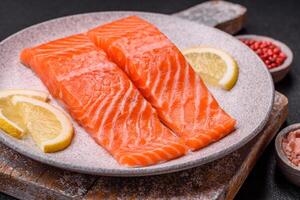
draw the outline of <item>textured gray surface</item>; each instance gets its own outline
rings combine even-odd
[[[29,47],[40,43],[71,34],[78,33],[103,23],[125,16],[132,14],[137,14],[157,25],[173,41],[181,48],[202,44],[208,45],[223,49],[230,53],[237,61],[240,67],[240,75],[237,84],[229,93],[215,88],[209,88],[225,110],[238,120],[237,130],[230,135],[220,141],[213,144],[206,148],[169,162],[145,168],[127,168],[119,166],[103,149],[98,147],[86,133],[74,122],[76,130],[76,135],[72,144],[69,148],[64,151],[53,154],[42,154],[29,140],[23,141],[18,141],[9,137],[4,134],[0,134],[0,139],[6,144],[16,150],[28,156],[45,163],[76,171],[95,174],[131,176],[165,173],[184,169],[203,164],[221,157],[231,152],[244,144],[256,135],[265,123],[273,102],[273,84],[268,72],[256,55],[252,52],[244,45],[229,35],[215,29],[173,17],[162,15],[142,13],[110,12],[98,13],[79,15],[53,20],[31,27],[20,32],[9,38],[0,44],[0,69],[1,73],[0,88],[26,88],[46,90],[37,77],[28,69],[23,66],[19,63],[18,55],[21,49],[25,47]]]
[[[210,1],[203,3],[177,13],[175,15],[198,23],[207,25],[213,27],[232,20],[236,18],[245,14],[246,12],[246,8],[238,4],[234,4],[229,2],[223,1]]]

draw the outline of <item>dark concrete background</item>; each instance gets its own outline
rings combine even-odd
[[[190,0],[128,0],[52,0],[0,0],[0,41],[12,34],[28,26],[54,18],[73,14],[98,11],[119,10],[131,10],[155,12],[169,14],[182,10],[204,1]],[[276,89],[286,95],[289,99],[289,116],[286,125],[300,121],[300,67],[296,66],[300,63],[300,44],[300,1],[294,0],[288,0],[284,1],[278,0],[234,0],[234,2],[244,5],[248,8],[248,20],[245,29],[240,32],[240,34],[250,33],[270,36],[286,43],[291,48],[294,53],[295,57],[290,74],[283,81],[276,85]],[[258,200],[263,199],[300,199],[300,188],[295,187],[287,181],[276,167],[276,163],[274,157],[274,142],[272,142],[264,153],[238,194],[236,199],[254,199]],[[15,199],[0,193],[0,199]]]

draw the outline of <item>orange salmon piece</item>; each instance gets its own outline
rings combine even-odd
[[[112,61],[116,63],[125,72],[142,94],[151,104],[156,109],[160,119],[172,130],[185,140],[190,149],[195,150],[205,147],[211,143],[219,140],[233,131],[235,127],[236,121],[221,108],[218,103],[206,87],[199,76],[197,76],[180,51],[171,41],[152,24],[136,16],[131,16],[98,27],[88,32],[89,38],[93,41],[95,45],[104,50]]]
[[[32,69],[40,78],[47,87],[52,95],[54,97],[61,101],[74,119],[93,137],[95,141],[108,151],[120,164],[131,167],[146,166],[164,162],[185,155],[188,149],[183,140],[162,124],[159,119],[156,112],[135,87],[124,72],[115,64],[109,60],[104,52],[93,44],[85,34],[79,34],[46,43],[36,47],[24,49],[21,54],[21,61]]]

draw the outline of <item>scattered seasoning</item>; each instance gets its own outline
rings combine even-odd
[[[287,136],[283,138],[282,143],[282,147],[288,159],[296,166],[300,167],[300,130],[295,130],[297,131],[293,131],[287,134]]]
[[[259,41],[251,39],[239,39],[253,50],[255,51],[257,55],[261,58],[268,68],[269,69],[271,69],[279,66],[285,61],[287,57],[285,53],[283,53],[279,47],[273,43],[269,41]]]

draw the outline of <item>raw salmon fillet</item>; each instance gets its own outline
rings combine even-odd
[[[120,164],[133,167],[150,165],[170,160],[186,154],[187,148],[183,141],[175,134],[163,125],[160,121],[155,110],[144,98],[135,87],[124,72],[115,64],[109,61],[105,53],[91,42],[86,35],[82,34],[72,36],[54,41],[36,47],[25,49],[21,54],[21,61],[32,69],[37,74],[47,87],[52,95],[63,103],[74,119],[86,129],[95,140],[99,144],[107,150]]]
[[[228,134],[233,131],[236,121],[231,117],[222,109],[203,83],[199,76],[196,75],[179,50],[170,40],[153,25],[138,17],[134,16],[130,16],[98,27],[88,32],[88,36],[96,45],[107,53],[110,59],[123,69],[143,95],[156,109],[161,120],[178,135],[185,139],[187,145],[193,150],[204,147],[213,142],[217,141]]]

